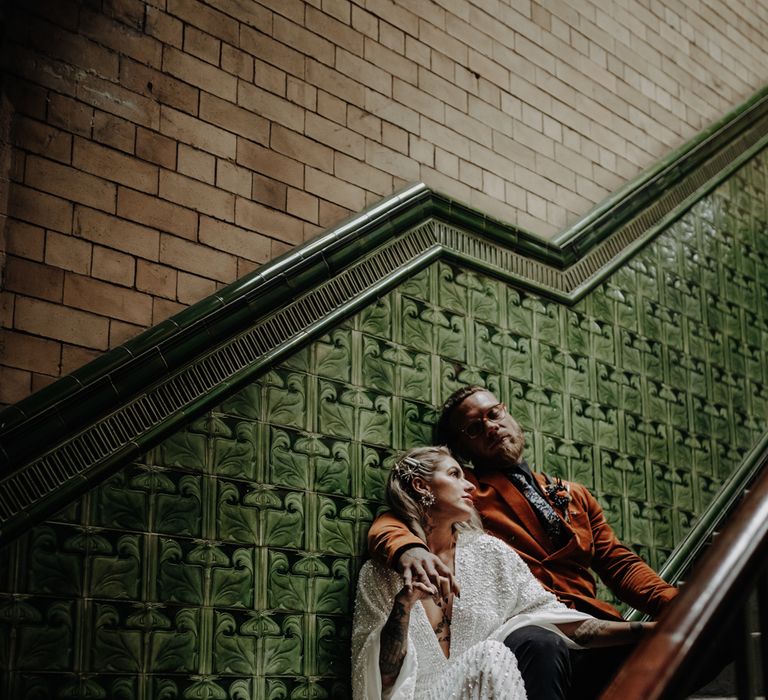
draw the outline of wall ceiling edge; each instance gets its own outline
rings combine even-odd
[[[424,267],[440,259],[453,261],[572,305],[652,240],[657,234],[768,144],[768,87],[621,190],[552,242],[491,218],[416,183],[284,255],[17,404],[0,412],[0,545],[61,508],[198,415],[211,408],[297,348],[314,339]]]

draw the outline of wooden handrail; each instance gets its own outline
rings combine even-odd
[[[743,607],[768,559],[768,469],[764,469],[768,460],[763,460],[760,474],[740,505],[705,554],[688,582],[662,618],[653,633],[639,645],[601,696],[601,700],[663,700],[680,698],[696,689],[690,686],[702,671],[701,665],[706,663],[706,650],[711,649],[716,639],[722,641],[735,613]]]

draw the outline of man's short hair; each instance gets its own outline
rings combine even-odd
[[[485,387],[476,385],[462,387],[451,394],[443,405],[441,414],[434,428],[434,443],[440,445],[445,445],[455,454],[464,457],[458,449],[458,434],[450,425],[451,417],[456,408],[471,395],[480,391],[489,391]]]

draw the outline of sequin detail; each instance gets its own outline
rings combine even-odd
[[[543,588],[517,554],[500,540],[485,534],[467,532],[457,542],[455,568],[462,595],[454,600],[450,657],[445,657],[421,604],[417,603],[412,609],[408,632],[408,651],[397,681],[385,700],[525,700],[525,691],[514,655],[503,645],[503,639],[518,626],[526,624],[543,624],[548,627],[555,622],[584,619],[589,616],[568,609]],[[379,638],[381,630],[391,610],[394,597],[403,585],[399,575],[373,562],[366,562],[359,576],[352,637],[353,697],[357,700],[377,700],[382,697],[378,669]]]

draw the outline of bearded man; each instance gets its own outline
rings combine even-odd
[[[467,478],[475,483],[474,502],[487,531],[512,546],[527,564],[536,578],[566,605],[604,620],[621,620],[621,615],[612,605],[598,598],[593,570],[619,599],[655,618],[677,594],[677,589],[663,581],[646,563],[616,537],[595,497],[582,485],[532,471],[524,458],[525,434],[498,398],[481,386],[467,386],[456,391],[447,399],[435,430],[436,444],[446,444],[457,457],[472,463],[474,470],[467,470]],[[517,637],[506,642],[516,655],[530,700],[597,697],[632,648],[570,652],[554,632],[531,626],[515,633]],[[415,580],[436,585],[440,591],[457,590],[453,576],[436,556],[395,517],[385,513],[375,521],[369,533],[369,547],[373,555],[401,572],[406,584]]]

